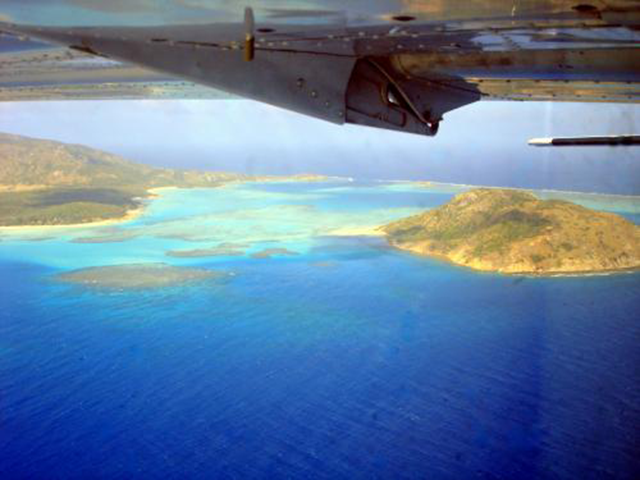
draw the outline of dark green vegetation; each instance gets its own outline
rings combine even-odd
[[[640,228],[621,217],[610,213],[598,212],[561,200],[542,201],[529,192],[500,189],[477,189],[456,196],[451,202],[436,209],[395,222],[383,227],[391,244],[416,253],[443,257],[460,264],[479,269],[515,273],[587,272],[636,268],[640,266]]]
[[[169,186],[190,187],[215,187],[230,181],[247,180],[251,178],[244,175],[160,169],[134,163],[108,153],[77,145],[69,145],[51,141],[38,140],[12,135],[0,134],[0,225],[58,225],[82,223],[124,217],[127,212],[140,207],[142,198],[148,195],[148,188]]]
[[[127,212],[140,206],[140,196],[146,195],[146,190],[128,189],[53,188],[32,191],[0,192],[0,225],[58,225],[82,223],[106,219],[123,217]]]
[[[67,283],[78,284],[94,288],[113,290],[122,290],[158,288],[196,282],[224,276],[227,274],[210,270],[171,266],[163,263],[154,263],[152,264],[133,264],[87,268],[57,275],[56,280]]]
[[[58,225],[84,223],[100,220],[121,218],[129,211],[140,207],[142,198],[148,196],[148,189],[171,186],[184,188],[197,187],[217,187],[229,182],[278,180],[283,178],[264,176],[260,177],[241,174],[176,170],[152,167],[131,162],[115,155],[82,146],[5,134],[0,134],[0,226],[19,225]],[[319,177],[301,175],[291,178],[295,180],[323,179]]]

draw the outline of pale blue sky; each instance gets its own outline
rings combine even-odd
[[[209,101],[101,101],[0,103],[0,131],[80,143],[114,152],[138,161],[174,167],[241,171],[253,173],[291,173],[312,172],[364,178],[399,179],[426,179],[462,183],[640,194],[640,148],[567,148],[543,149],[526,146],[528,138],[542,136],[628,133],[637,132],[640,124],[640,107],[624,105],[481,102],[447,114],[437,137],[433,138],[354,126],[338,126],[247,100]]]

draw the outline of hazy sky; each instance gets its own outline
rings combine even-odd
[[[639,132],[640,106],[586,104],[481,102],[447,114],[436,138],[351,126],[338,126],[246,100],[174,101],[93,101],[10,103],[0,104],[0,131],[84,144],[118,153],[134,160],[164,166],[264,173],[292,173],[311,172],[365,178],[398,179],[426,179],[462,183],[640,194],[640,148],[537,148],[526,146],[529,137]]]

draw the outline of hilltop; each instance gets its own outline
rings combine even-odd
[[[640,268],[640,228],[619,215],[591,210],[567,201],[539,199],[531,193],[512,190],[479,188],[458,195],[450,202],[433,210],[397,221],[382,227],[391,245],[419,254],[440,257],[474,269],[507,273],[528,273],[545,274],[578,272],[583,273]]]
[[[215,188],[230,182],[249,181],[279,181],[284,180],[305,181],[322,180],[326,177],[311,175],[300,175],[289,177],[259,176],[231,173],[157,168],[133,162],[116,155],[84,146],[0,133],[0,226],[39,225],[61,225],[83,223],[126,217],[127,213],[140,208],[142,197],[149,196],[149,189],[160,187],[179,187],[183,188],[200,187]]]
[[[158,168],[132,162],[114,154],[83,146],[0,133],[0,189],[24,190],[40,188],[62,187],[129,188],[137,186],[148,188],[167,186],[192,187],[200,186],[204,187],[217,185],[223,182],[256,179],[250,175],[216,172],[206,172]]]

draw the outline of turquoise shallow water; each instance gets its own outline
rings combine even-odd
[[[640,276],[636,274],[565,278],[529,278],[484,274],[391,250],[378,238],[329,235],[340,228],[377,225],[445,202],[459,189],[443,187],[427,190],[404,184],[340,183],[240,185],[217,190],[172,190],[150,204],[144,217],[115,227],[0,233],[0,413],[0,478],[411,478],[638,478],[640,386]],[[56,283],[50,279],[58,272],[88,266],[157,261],[230,271],[234,276],[198,284],[143,291],[100,291]],[[223,242],[243,243],[246,256],[176,259],[165,255],[168,250],[207,248]],[[588,197],[593,206],[620,212],[638,222],[637,202],[630,198]],[[259,259],[249,256],[266,248],[285,248],[299,255]],[[122,239],[105,243],[72,243],[79,238]]]

